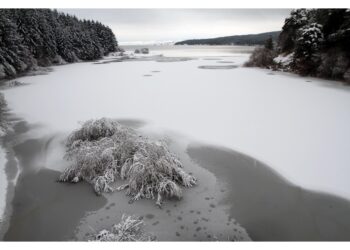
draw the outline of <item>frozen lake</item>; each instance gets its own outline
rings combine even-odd
[[[193,60],[169,62],[151,60],[119,62],[101,64],[81,63],[54,67],[54,72],[47,75],[26,77],[18,79],[30,85],[3,91],[11,109],[28,122],[43,124],[54,131],[70,131],[78,127],[78,122],[94,118],[107,117],[146,120],[152,128],[158,130],[170,130],[203,142],[228,147],[252,156],[266,163],[292,182],[303,187],[324,191],[350,198],[349,170],[350,156],[350,134],[347,128],[350,121],[350,92],[348,88],[336,88],[326,81],[252,68],[212,69],[198,68],[202,66],[216,66],[241,65],[250,56],[246,52],[253,48],[240,46],[230,50],[230,46],[216,47],[199,46],[192,49],[189,45],[176,48],[158,48],[154,53],[161,53],[166,56],[188,57]]]
[[[98,62],[87,62],[53,67],[54,71],[46,75],[21,77],[18,80],[29,85],[8,89],[3,91],[9,107],[16,116],[23,118],[27,123],[39,125],[30,133],[38,135],[66,134],[77,128],[81,122],[94,118],[108,117],[128,121],[145,121],[142,131],[151,134],[161,134],[175,138],[179,141],[196,142],[228,148],[248,155],[271,167],[275,172],[290,182],[303,188],[324,192],[350,199],[350,184],[348,180],[350,157],[350,134],[348,130],[350,119],[350,89],[333,82],[312,78],[305,78],[290,74],[254,68],[241,67],[254,47],[236,46],[185,46],[169,47],[150,47],[151,55],[138,55],[136,59],[121,61],[119,57],[111,56]],[[63,153],[62,149],[49,149],[45,158],[48,168],[61,171],[66,164],[56,164],[61,161]],[[135,47],[125,47],[129,54]],[[201,154],[192,149],[198,160]]]

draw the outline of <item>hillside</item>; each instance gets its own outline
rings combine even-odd
[[[182,41],[175,43],[175,45],[229,45],[233,44],[238,45],[263,45],[268,38],[272,37],[273,40],[277,40],[278,37],[280,33],[280,31],[275,31],[271,32],[261,33],[257,34],[239,35],[230,36],[213,38],[203,39],[194,39]]]

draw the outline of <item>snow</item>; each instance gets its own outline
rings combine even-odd
[[[4,91],[5,97],[11,109],[30,123],[40,123],[46,125],[51,131],[68,133],[79,126],[77,122],[100,117],[139,119],[149,122],[148,129],[158,131],[174,131],[199,141],[228,147],[250,155],[266,163],[290,181],[302,187],[324,191],[350,198],[350,183],[348,179],[350,172],[350,134],[348,128],[350,121],[350,91],[339,88],[330,87],[333,83],[326,81],[283,73],[268,74],[267,70],[251,68],[220,69],[198,69],[204,65],[219,65],[215,60],[207,60],[209,56],[234,61],[235,66],[248,60],[249,54],[229,53],[221,51],[215,54],[215,46],[208,54],[203,50],[192,52],[181,47],[177,49],[169,49],[172,55],[203,55],[195,60],[172,62],[140,61],[119,62],[105,64],[81,63],[54,67],[54,71],[48,75],[25,77],[21,80],[33,84]],[[145,74],[153,74],[144,78]],[[151,71],[161,71],[156,74]],[[312,79],[312,83],[305,82]]]
[[[275,63],[281,64],[283,67],[287,67],[293,60],[294,53],[292,53],[285,55],[281,54],[276,57],[273,59]]]

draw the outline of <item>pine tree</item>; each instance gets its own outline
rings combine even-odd
[[[271,35],[265,42],[265,48],[269,50],[273,50],[273,41]]]

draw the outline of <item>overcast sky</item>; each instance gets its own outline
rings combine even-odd
[[[111,27],[115,34],[119,42],[154,41],[178,41],[193,38],[207,38],[221,36],[226,36],[240,34],[249,34],[280,30],[283,24],[285,19],[290,13],[290,9],[58,9],[60,11],[75,15],[80,18],[91,19],[97,20]]]

